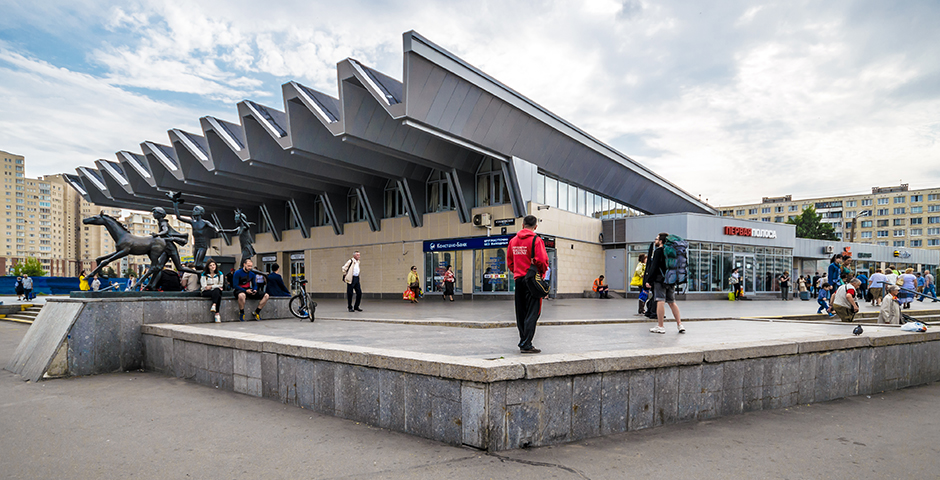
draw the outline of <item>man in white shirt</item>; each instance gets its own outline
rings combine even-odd
[[[347,286],[347,303],[349,312],[362,312],[362,309],[359,308],[362,294],[360,283],[360,252],[356,251],[352,257],[343,265],[343,279]],[[355,305],[353,305],[352,296],[355,291],[356,296]]]
[[[883,298],[887,290],[885,290],[886,286],[892,285],[884,274],[881,269],[876,269],[874,274],[872,274],[869,283],[869,291],[872,296],[872,305],[880,306]]]
[[[840,318],[844,322],[852,322],[856,313],[860,310],[855,298],[862,282],[855,277],[848,283],[841,285],[833,296],[832,305],[832,309]]]
[[[888,267],[886,271],[884,272],[887,279],[888,285],[895,285],[899,275],[898,270],[897,272],[894,265]]]

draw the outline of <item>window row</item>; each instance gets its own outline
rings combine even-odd
[[[538,174],[536,181],[536,191],[535,202],[571,212],[603,219],[642,215],[639,211],[606,197],[542,174]]]

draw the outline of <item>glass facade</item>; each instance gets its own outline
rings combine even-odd
[[[507,271],[506,256],[506,248],[496,248],[494,249],[486,249],[474,250],[474,280],[473,289],[474,293],[502,293],[514,291],[514,279],[512,273]]]
[[[787,270],[793,278],[793,248],[783,248],[761,247],[714,243],[689,242],[688,257],[689,280],[683,291],[690,292],[713,292],[730,291],[728,280],[735,265],[741,269],[745,293],[779,291],[778,278]],[[639,255],[648,251],[649,244],[635,244],[629,246],[629,272],[631,277],[637,264]]]
[[[452,266],[455,277],[455,282],[454,289],[455,293],[462,293],[462,280],[463,276],[462,263],[462,254],[458,251],[438,251],[434,252],[425,252],[425,273],[424,277],[425,281],[424,292],[443,292],[443,276],[448,266]]]

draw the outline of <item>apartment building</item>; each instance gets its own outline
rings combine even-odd
[[[0,273],[9,275],[15,264],[31,257],[37,258],[50,276],[77,276],[82,269],[89,271],[94,268],[96,259],[116,250],[114,243],[103,227],[82,225],[81,219],[103,212],[123,221],[131,232],[138,235],[149,235],[155,231],[155,224],[149,212],[139,212],[98,206],[87,201],[67,183],[63,175],[50,175],[33,179],[25,177],[25,157],[0,150],[0,163],[3,174],[0,214],[0,254]],[[136,272],[150,261],[144,257],[128,257],[111,268],[120,273],[132,267]],[[169,222],[177,231],[190,233],[189,225],[178,221],[172,215]],[[180,248],[181,256],[191,256],[191,245]]]
[[[838,238],[844,241],[900,248],[940,249],[940,188],[909,190],[909,184],[887,187],[873,187],[871,193],[795,200],[789,195],[778,197],[763,197],[762,203],[722,207],[721,216],[773,223],[783,223],[801,213],[803,209],[813,206],[822,217],[821,221],[832,225]]]

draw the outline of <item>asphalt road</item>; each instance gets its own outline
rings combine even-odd
[[[135,372],[27,383],[3,369],[0,378],[0,477],[15,479],[201,478],[492,479],[724,478],[841,479],[937,478],[940,461],[940,416],[936,415],[940,384],[775,411],[756,412],[711,421],[658,428],[558,446],[489,454],[472,449],[450,446],[315,413],[263,399],[213,389],[151,373]],[[0,365],[5,365],[28,326],[0,321]]]

